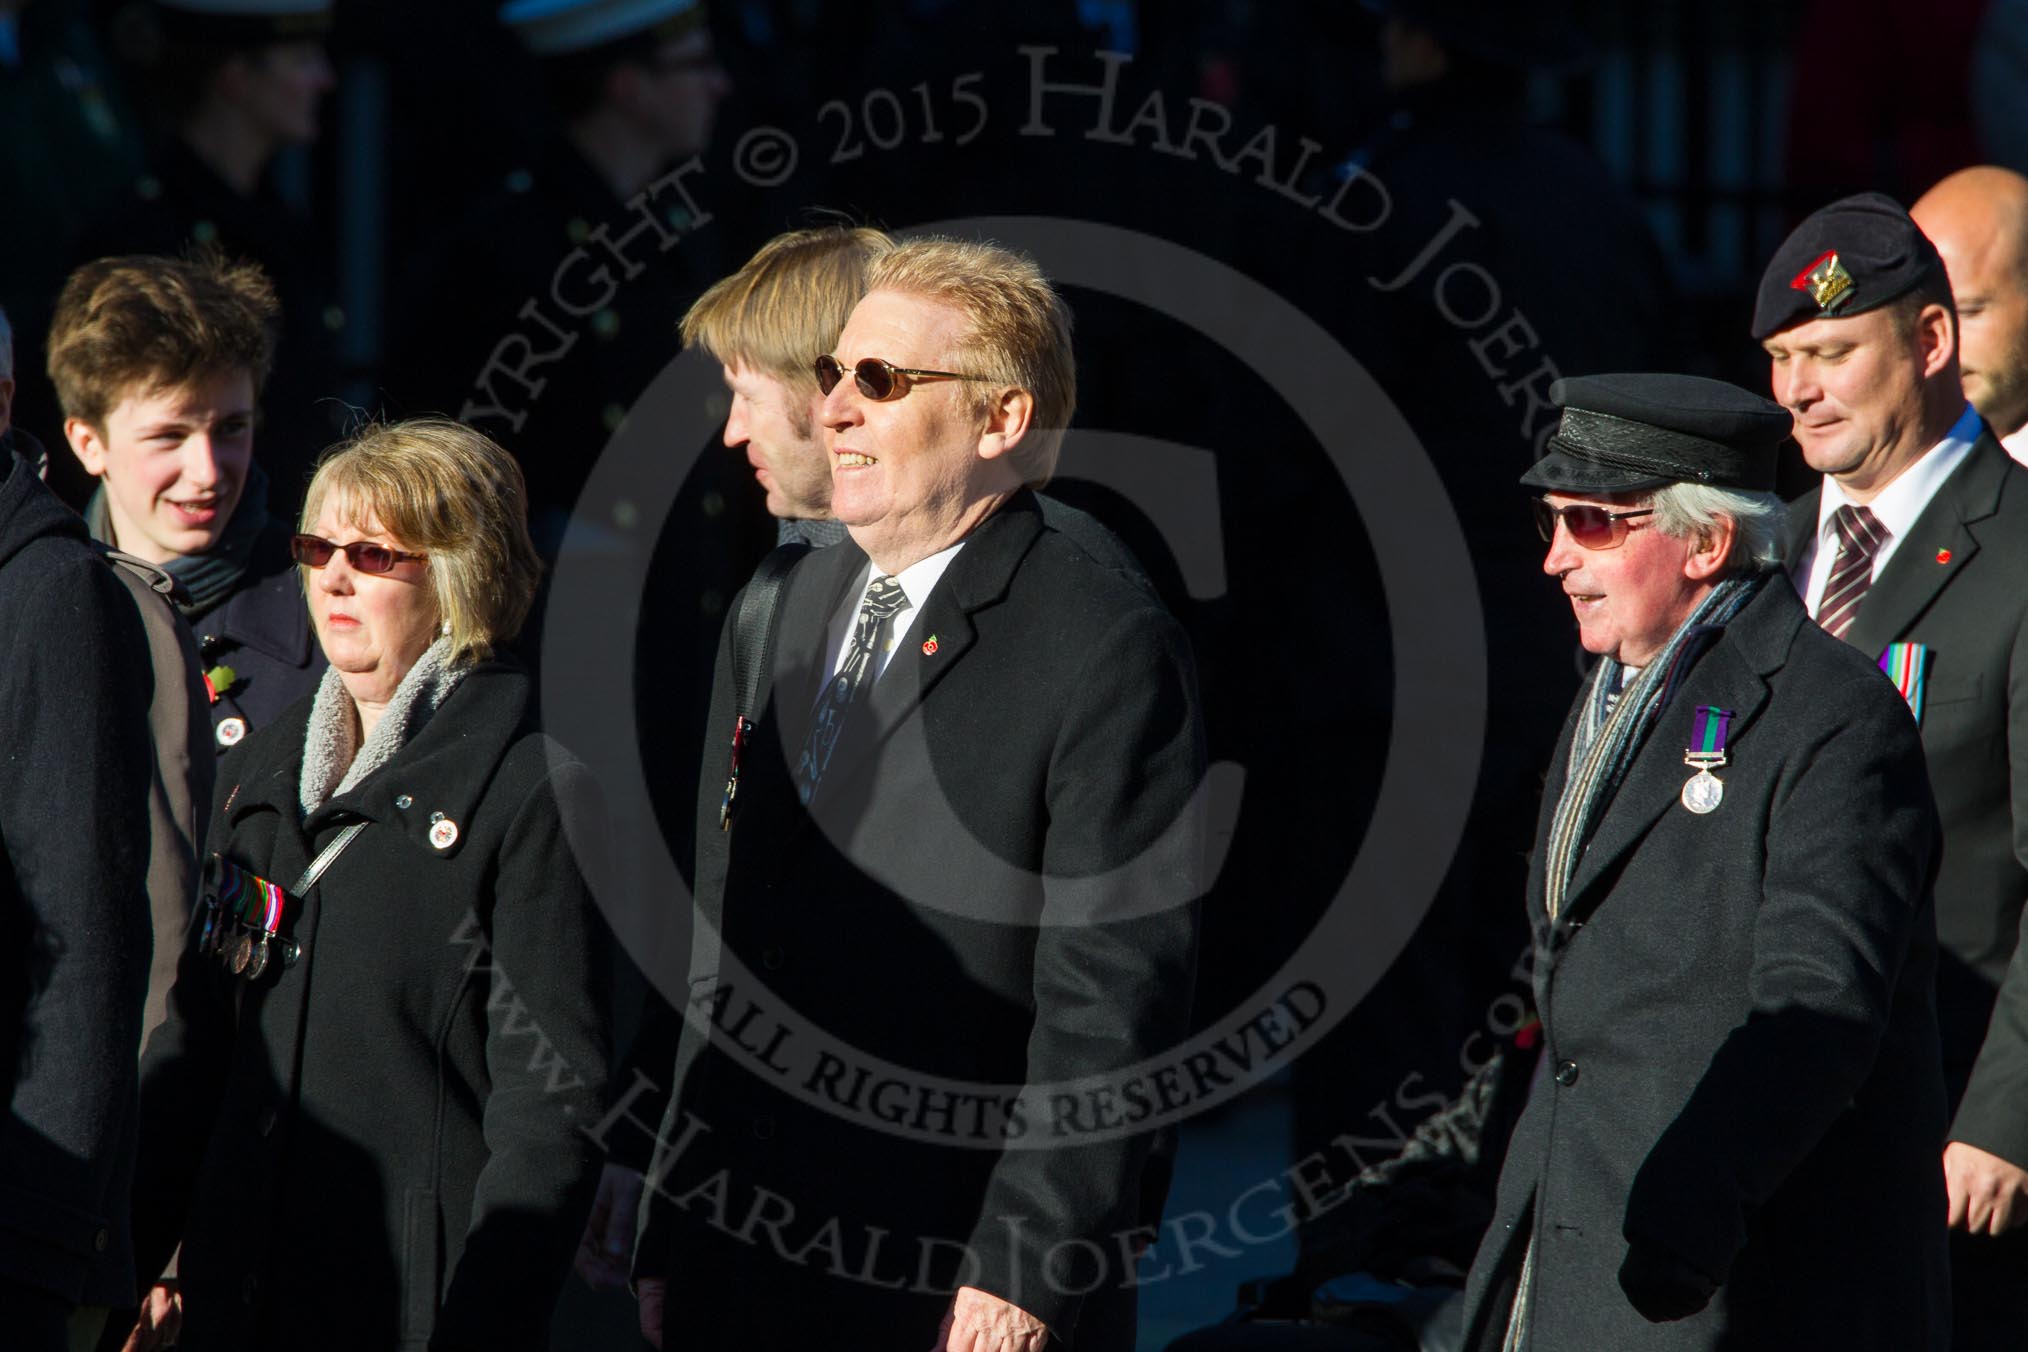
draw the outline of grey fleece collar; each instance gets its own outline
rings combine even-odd
[[[299,786],[299,806],[304,818],[329,799],[350,790],[387,762],[427,723],[469,668],[469,664],[450,665],[451,639],[440,636],[401,680],[373,733],[361,747],[357,711],[336,667],[326,669],[316,693],[306,729],[303,764]]]

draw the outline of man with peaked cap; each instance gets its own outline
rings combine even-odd
[[[1960,367],[1965,393],[2017,462],[2028,463],[2028,179],[2013,170],[1985,164],[1961,170],[1940,181],[1910,208],[1910,216],[1936,246],[1948,274],[1960,325]]]
[[[410,409],[448,411],[495,437],[519,458],[529,481],[532,532],[540,549],[552,555],[597,451],[612,437],[625,413],[672,356],[671,339],[685,308],[713,271],[701,255],[709,239],[692,233],[710,213],[691,182],[731,84],[715,53],[706,7],[697,0],[510,0],[498,18],[539,62],[558,123],[556,134],[449,230],[393,299],[404,313],[389,376],[396,401]]]
[[[1600,657],[1566,724],[1547,774],[1527,892],[1544,1059],[1504,1162],[1494,1218],[1467,1284],[1467,1346],[1478,1352],[1815,1347],[1911,1352],[1945,1347],[1947,1284],[1942,1186],[1934,1154],[1944,1115],[1931,988],[1937,825],[1913,723],[1875,665],[1814,626],[1780,571],[1783,508],[1770,489],[1790,420],[1779,406],[1726,384],[1682,375],[1613,375],[1558,381],[1561,421],[1544,457],[1524,477],[1548,551],[1543,567],[1568,596],[1584,648]]]
[[[1964,396],[1953,297],[1936,250],[1903,209],[1885,197],[1870,194],[1835,202],[1804,221],[1775,254],[1761,283],[1752,331],[1770,355],[1774,396],[1792,412],[1803,459],[1825,479],[1790,510],[1790,573],[1813,618],[1897,677],[1918,727],[1943,824],[1944,848],[1936,890],[1940,960],[1936,994],[1948,1094],[1955,1113],[1943,1152],[1953,1243],[1955,1347],[2017,1347],[2028,1320],[2028,1237],[2002,1234],[2028,1218],[2028,962],[2016,953],[2028,872],[2028,480]]]

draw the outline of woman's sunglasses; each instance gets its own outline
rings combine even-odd
[[[863,358],[853,366],[852,373],[858,389],[869,400],[880,402],[903,398],[916,381],[942,379],[972,381],[990,381],[994,377],[899,367],[879,358]],[[845,377],[845,369],[835,356],[827,354],[815,358],[814,370],[821,393],[828,396]]]
[[[1557,508],[1539,498],[1532,502],[1537,529],[1544,542],[1553,543],[1559,518],[1578,546],[1591,550],[1609,550],[1621,546],[1632,528],[1625,523],[1632,519],[1652,515],[1655,509],[1646,508],[1620,512],[1612,512],[1594,505],[1580,504]]]
[[[342,545],[310,534],[298,534],[291,537],[291,555],[297,563],[313,568],[321,568],[328,564],[334,553],[343,550],[353,570],[369,574],[385,574],[404,561],[419,561],[427,558],[425,554],[402,551],[388,546],[368,541],[356,541]]]

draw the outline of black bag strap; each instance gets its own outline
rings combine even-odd
[[[752,722],[757,715],[762,679],[770,666],[776,629],[775,616],[791,570],[812,547],[803,543],[791,543],[778,546],[762,560],[744,591],[734,626],[732,662],[737,715]]]
[[[791,571],[811,547],[803,543],[781,544],[762,560],[743,592],[733,621],[731,671],[734,686],[735,720],[730,743],[728,773],[720,811],[720,830],[729,830],[738,789],[741,760],[750,733],[759,713],[763,684],[771,669],[779,606]]]
[[[309,891],[337,858],[368,825],[368,821],[362,820],[350,824],[343,828],[310,863],[291,890],[291,894],[299,899],[306,898]]]
[[[732,628],[731,672],[735,695],[735,724],[729,750],[728,774],[720,814],[721,831],[729,830],[737,794],[741,756],[759,711],[763,681],[770,670],[779,608],[791,570],[812,546],[801,542],[780,545],[762,560],[742,595]],[[699,896],[697,920],[692,934],[688,981],[692,1005],[708,999],[718,980],[722,946],[718,928],[723,915],[708,897]],[[703,1044],[683,1013],[677,1015],[679,1027],[667,1114],[675,1114],[678,1094]],[[664,1115],[664,1128],[655,1151],[660,1160],[673,1117]],[[700,859],[707,847],[701,838],[698,842]]]

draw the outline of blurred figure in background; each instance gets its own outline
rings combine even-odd
[[[1534,462],[1556,422],[1547,389],[1561,375],[1616,369],[1675,370],[1680,319],[1671,273],[1635,202],[1591,148],[1529,116],[1530,80],[1583,66],[1594,44],[1562,0],[1368,0],[1378,90],[1355,110],[1354,149],[1309,188],[1341,217],[1332,254],[1263,261],[1378,382],[1435,466],[1470,553],[1478,595],[1454,598],[1482,638],[1487,706],[1477,782],[1462,840],[1416,937],[1356,1011],[1295,1065],[1296,1159],[1320,1152],[1337,1184],[1361,1172],[1332,1142],[1343,1133],[1389,1130],[1408,1076],[1432,1097],[1454,1093],[1465,1072],[1458,1059],[1489,1001],[1509,989],[1528,934],[1511,902],[1523,887],[1542,769],[1580,678],[1567,612],[1535,576],[1541,545],[1505,485]],[[1343,657],[1274,676],[1322,746],[1367,746],[1356,724],[1376,705],[1344,694],[1343,676],[1390,626],[1377,584],[1314,597],[1311,612],[1338,614]],[[1310,835],[1326,843],[1341,832],[1346,779],[1336,762],[1302,776],[1280,776],[1287,820],[1318,813]],[[1284,877],[1289,850],[1249,860],[1243,834],[1227,874]],[[1290,510],[1283,509],[1257,548],[1283,548]],[[1269,930],[1260,908],[1249,909],[1248,927]],[[1370,699],[1391,708],[1393,692],[1381,687]],[[1333,552],[1356,558],[1356,535]]]
[[[591,463],[643,389],[670,359],[669,336],[707,272],[685,236],[700,214],[689,194],[684,164],[709,144],[718,104],[729,90],[700,0],[513,0],[499,16],[541,63],[561,131],[429,250],[401,290],[389,378],[391,397],[406,410],[447,412],[492,434],[520,458],[529,482],[532,530],[544,555],[553,554]]]
[[[1909,210],[1912,218],[1935,245],[1946,267],[1959,318],[1961,374],[1966,395],[2014,459],[2028,464],[2028,178],[2008,168],[1980,166],[1958,171],[1935,185]]]
[[[132,184],[141,164],[140,130],[113,76],[104,45],[88,19],[88,0],[0,0],[0,126],[14,134],[0,135],[0,203],[5,203],[6,266],[0,269],[0,302],[20,332],[16,419],[46,444],[57,437],[60,418],[37,356],[56,292],[78,257],[76,232]]]
[[[122,200],[81,234],[78,260],[136,253],[178,256],[193,246],[215,246],[231,259],[256,261],[272,280],[279,301],[282,341],[264,406],[268,466],[278,512],[292,515],[317,454],[343,430],[342,411],[330,400],[339,386],[335,336],[344,316],[336,309],[329,212],[314,210],[284,172],[288,153],[309,147],[320,137],[322,104],[336,83],[325,45],[331,22],[331,0],[136,0],[114,21],[153,121],[147,167]]]

